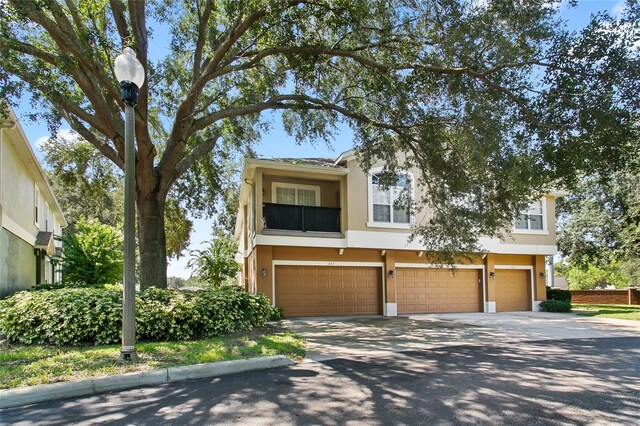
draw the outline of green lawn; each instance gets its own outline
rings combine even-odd
[[[640,321],[640,305],[589,305],[573,304],[572,309],[586,309],[594,312],[584,312],[578,314],[584,316],[597,317],[614,318],[630,320]]]
[[[73,346],[61,347],[14,345],[0,341],[0,389],[107,376],[109,375],[168,367],[272,355],[283,355],[299,360],[305,355],[306,342],[299,336],[284,328],[270,327],[232,335],[204,340],[180,342],[142,342],[137,345],[139,362],[134,364],[119,362],[119,345],[97,346]]]

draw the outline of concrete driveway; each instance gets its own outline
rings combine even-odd
[[[363,356],[463,345],[497,345],[521,342],[566,339],[588,339],[622,337],[636,337],[640,335],[640,322],[610,319],[599,319],[579,316],[575,314],[562,314],[535,312],[517,312],[490,314],[479,313],[463,314],[435,314],[394,317],[371,316],[367,317],[332,317],[291,319],[285,321],[285,325],[303,336],[308,342],[307,359],[318,361],[340,358],[355,358]]]
[[[0,424],[23,425],[185,425],[395,425],[431,424],[444,425],[579,425],[640,424],[640,324],[634,322],[599,320],[567,314],[518,313],[514,314],[429,315],[411,317],[325,318],[290,320],[288,325],[309,339],[310,357],[325,361],[307,361],[291,367],[175,383],[47,403],[0,411]]]

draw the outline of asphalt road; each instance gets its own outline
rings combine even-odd
[[[318,424],[327,425],[360,424],[382,425],[397,424],[528,424],[640,424],[640,337],[618,337],[612,338],[559,340],[495,345],[455,346],[374,356],[303,363],[293,367],[178,383],[72,400],[66,400],[0,411],[0,423],[26,425],[110,424],[119,425],[282,424]]]

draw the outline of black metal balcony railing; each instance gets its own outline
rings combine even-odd
[[[263,207],[264,229],[271,229],[301,231],[305,232],[309,231],[318,232],[340,232],[340,208],[306,206],[270,203],[263,203]]]

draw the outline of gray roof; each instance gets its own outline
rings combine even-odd
[[[336,159],[331,158],[259,158],[262,160],[270,160],[270,161],[287,163],[297,165],[308,165],[328,167],[333,167],[339,168],[341,167],[335,164]]]
[[[47,248],[49,245],[51,241],[53,234],[52,232],[48,232],[40,231],[37,235],[35,243],[35,247],[38,248]]]
[[[558,275],[554,276],[554,283],[553,287],[556,288],[567,290],[569,289],[569,287],[566,281],[565,277],[557,276]]]

